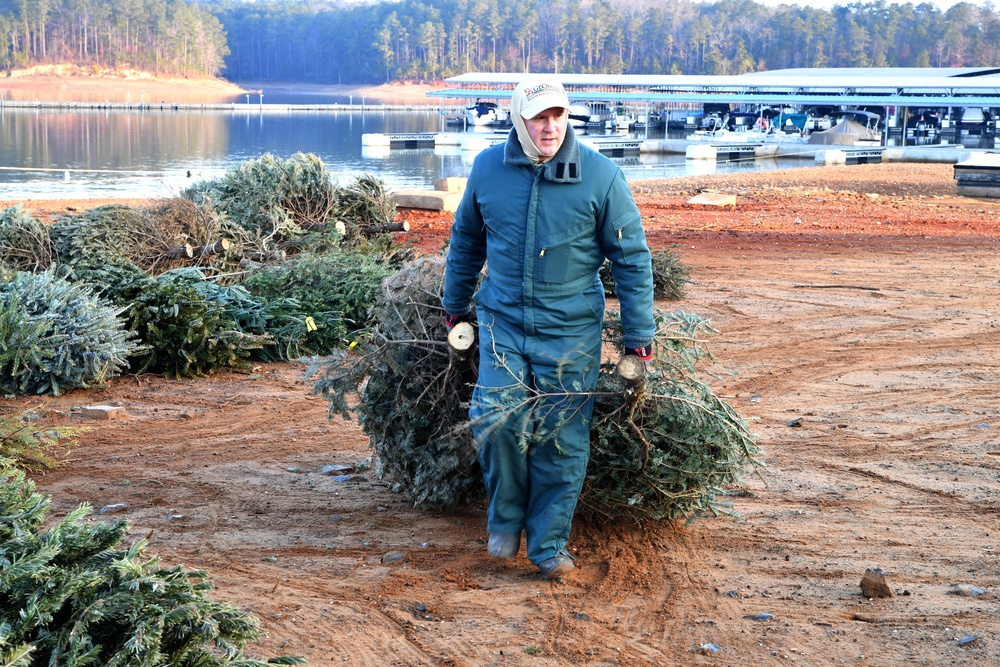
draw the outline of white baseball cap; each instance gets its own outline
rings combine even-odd
[[[514,91],[514,96],[519,98],[519,111],[522,118],[530,119],[546,109],[557,107],[568,109],[570,105],[567,95],[562,84],[557,80],[548,76],[534,76],[518,84]]]

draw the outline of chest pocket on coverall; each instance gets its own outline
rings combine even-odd
[[[593,273],[596,260],[600,253],[596,237],[596,229],[595,222],[591,220],[582,222],[568,229],[563,229],[539,238],[536,260],[535,280],[548,283],[557,283],[568,282]]]

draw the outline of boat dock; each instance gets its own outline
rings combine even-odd
[[[683,154],[689,160],[735,161],[762,158],[775,158],[812,159],[818,164],[861,164],[887,162],[929,162],[954,163],[967,158],[972,151],[959,144],[897,147],[862,145],[831,145],[796,142],[712,142],[675,139],[642,140],[637,139],[582,136],[580,142],[612,158],[617,158],[647,154]],[[362,138],[362,148],[367,151],[383,152],[394,150],[457,148],[464,152],[474,153],[506,141],[507,133],[426,132],[397,134],[365,134]]]

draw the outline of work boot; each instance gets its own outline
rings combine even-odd
[[[549,579],[556,579],[566,574],[575,568],[574,564],[571,558],[565,555],[561,554],[537,564],[539,569],[544,578]]]
[[[521,539],[521,532],[516,533],[490,533],[488,541],[488,553],[490,557],[507,559],[515,557],[519,550]]]

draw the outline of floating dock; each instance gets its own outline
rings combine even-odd
[[[646,154],[684,154],[688,160],[729,161],[776,158],[812,159],[818,164],[866,164],[886,162],[955,163],[967,159],[972,151],[959,144],[893,147],[865,145],[829,145],[794,142],[783,143],[739,142],[719,143],[678,139],[644,140],[640,139],[582,136],[580,142],[610,157],[625,157]],[[508,132],[479,133],[475,132],[428,132],[395,134],[365,134],[362,138],[362,149],[382,153],[392,150],[454,148],[466,153],[474,153],[507,140]]]
[[[763,142],[729,142],[709,143],[697,141],[688,143],[685,152],[686,159],[713,160],[737,160],[757,157],[758,150],[763,146]]]
[[[1000,198],[1000,155],[992,153],[976,153],[966,160],[956,163],[954,169],[954,176],[956,180],[958,194],[964,196],[977,197]]]

